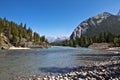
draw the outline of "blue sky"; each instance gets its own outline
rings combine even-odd
[[[33,30],[33,31],[37,32],[41,35],[50,36],[69,36],[79,23],[88,18],[92,16],[94,16],[103,12],[109,12],[113,14],[117,14],[117,13],[120,8],[120,0],[0,0],[0,17],[2,18],[6,17],[7,19],[11,21],[11,20],[19,24],[22,22],[27,24],[27,26],[32,28]]]

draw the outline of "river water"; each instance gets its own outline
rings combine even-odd
[[[36,48],[38,49],[22,50],[1,50],[0,53],[0,80],[7,80],[13,76],[23,75],[27,75],[39,73],[46,73],[50,72],[55,73],[64,73],[68,71],[72,68],[74,67],[81,66],[89,64],[93,64],[101,62],[107,61],[114,55],[109,53],[105,51],[93,50],[94,49],[80,48],[62,47],[55,46],[57,47],[53,47],[46,49],[42,49]]]

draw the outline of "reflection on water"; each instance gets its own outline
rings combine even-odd
[[[39,73],[56,72],[54,73],[65,72],[71,70],[73,67],[80,66],[87,64],[93,64],[95,62],[99,62],[109,60],[112,56],[116,56],[112,54],[108,54],[107,52],[102,52],[95,50],[83,48],[79,48],[63,47],[51,47],[53,48],[45,49],[39,49],[21,50],[10,50],[0,51],[0,80],[3,79],[1,80],[5,79],[4,80],[12,76],[17,75],[28,75],[34,73]]]

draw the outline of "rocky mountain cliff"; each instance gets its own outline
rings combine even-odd
[[[113,14],[106,12],[101,13],[103,14],[97,14],[99,15],[90,18],[82,22],[75,28],[70,37],[70,39],[74,39],[79,38],[82,36],[80,35],[84,35],[88,37],[91,37],[100,33],[105,32],[111,32],[115,34],[120,34],[120,10],[117,15],[113,15]]]

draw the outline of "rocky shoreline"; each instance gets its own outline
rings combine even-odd
[[[22,45],[15,46],[11,43],[10,42],[8,38],[3,34],[1,34],[1,38],[2,38],[0,46],[0,50],[4,50],[17,49],[24,49],[37,48],[48,48],[52,46],[48,43],[45,43],[45,42],[40,45],[38,44],[36,44],[32,41],[27,41],[24,37],[21,42],[23,43],[21,43]]]
[[[5,47],[1,46],[3,47],[0,46],[0,50],[19,50],[26,49],[39,48],[50,48],[52,46],[48,45],[42,45],[36,46],[37,45],[30,47],[14,47],[16,46]]]
[[[74,68],[69,72],[61,74],[50,73],[46,75],[45,74],[43,75],[39,74],[35,74],[30,76],[16,76],[10,80],[120,80],[120,56],[118,55],[119,56],[112,57],[110,61],[101,63],[99,64],[82,66],[76,67]]]

